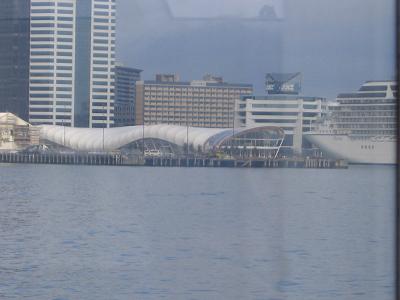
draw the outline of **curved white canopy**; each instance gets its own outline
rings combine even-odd
[[[211,137],[228,129],[221,129],[199,128],[169,125],[130,126],[126,127],[108,128],[76,128],[48,125],[39,126],[41,139],[47,140],[60,145],[64,145],[69,148],[79,151],[103,151],[103,131],[104,133],[104,150],[110,151],[118,149],[130,143],[141,140],[144,134],[145,139],[151,138],[163,140],[182,147],[187,141],[187,136],[189,139],[189,144],[196,148],[199,146],[203,147],[207,140]]]
[[[46,140],[69,148],[78,151],[109,151],[116,150],[126,145],[144,138],[147,139],[151,138],[163,140],[179,146],[183,146],[187,143],[195,149],[201,148],[206,151],[207,142],[213,138],[221,136],[227,138],[232,137],[233,134],[249,130],[249,128],[227,129],[189,127],[172,125],[161,124],[159,125],[133,126],[112,128],[77,128],[49,125],[44,125],[40,126],[40,136],[42,140]],[[279,131],[279,128],[274,128]]]

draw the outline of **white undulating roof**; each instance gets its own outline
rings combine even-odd
[[[144,130],[144,138],[151,138],[163,140],[181,146],[185,145],[188,137],[190,146],[191,144],[196,150],[199,146],[203,148],[208,140],[212,137],[220,133],[229,131],[232,132],[232,129],[201,128],[169,125],[161,125],[133,126],[124,127],[108,128],[76,128],[48,125],[44,125],[40,126],[40,135],[42,139],[79,151],[103,151],[103,131],[104,133],[104,150],[110,151],[118,149],[126,145],[136,141],[140,141],[143,137]]]
[[[143,139],[159,139],[182,147],[187,143],[195,149],[210,150],[209,147],[219,146],[222,142],[237,134],[257,130],[265,130],[272,131],[278,134],[278,138],[283,139],[284,133],[282,129],[277,127],[263,126],[252,128],[230,128],[226,129],[190,127],[161,124],[159,125],[133,126],[112,128],[77,128],[49,125],[45,125],[39,126],[40,130],[40,138],[77,151],[85,151],[89,152],[102,151],[110,151],[119,149],[124,146]]]

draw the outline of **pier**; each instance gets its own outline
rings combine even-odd
[[[107,165],[114,166],[123,164],[123,160],[121,155],[117,154],[105,154],[83,153],[32,153],[4,152],[0,154],[0,163],[13,163],[36,164],[49,164],[72,165]]]
[[[208,158],[186,158],[145,158],[144,163],[146,166],[159,167],[209,167],[214,168],[218,167],[229,168],[291,168],[336,169],[347,169],[348,165],[346,161],[340,160],[334,160],[323,158],[314,158],[294,159],[288,158],[266,159],[230,159]]]
[[[81,153],[83,152],[67,153],[58,152],[42,153],[6,152],[0,152],[0,163],[42,164],[71,165],[125,166],[171,167],[227,168],[296,168],[319,169],[344,169],[348,168],[347,162],[343,160],[335,160],[323,158],[287,158],[265,159],[240,159],[228,158],[230,159],[207,157],[144,157],[141,155],[129,155],[118,153]]]

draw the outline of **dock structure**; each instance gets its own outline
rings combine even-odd
[[[343,160],[335,160],[323,158],[309,158],[299,159],[287,158],[265,159],[231,159],[209,158],[204,158],[200,157],[196,158],[145,158],[144,161],[145,166],[160,167],[209,167],[214,168],[218,167],[227,168],[286,168],[331,169],[348,169],[348,163]]]
[[[210,157],[144,157],[140,155],[130,155],[118,153],[83,153],[79,152],[73,153],[52,152],[46,153],[4,152],[0,152],[0,163],[42,164],[73,165],[91,165],[114,166],[137,166],[160,167],[198,167],[207,168],[205,167],[215,168],[219,167],[224,168],[293,168],[336,169],[344,169],[348,168],[347,162],[342,160],[335,160],[323,158],[301,158],[249,159],[220,158]]]
[[[35,164],[48,164],[71,165],[107,165],[114,166],[123,164],[123,160],[121,155],[117,154],[109,154],[103,153],[99,154],[85,153],[32,153],[4,152],[0,152],[0,163],[12,163]]]
[[[321,169],[340,168],[347,168],[347,161],[322,158],[297,157],[286,158],[280,152],[286,134],[282,128],[274,126],[266,126],[231,128],[207,128],[161,124],[107,128],[81,128],[53,125],[46,125],[34,126],[9,113],[0,113],[0,163],[47,164],[72,165],[138,166],[161,167],[262,168],[317,168]]]

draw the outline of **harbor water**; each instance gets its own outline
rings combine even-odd
[[[395,168],[388,166],[350,166],[348,170],[322,169],[241,169],[116,167],[98,166],[0,164],[0,299],[192,299],[335,300],[394,299],[394,208]]]

